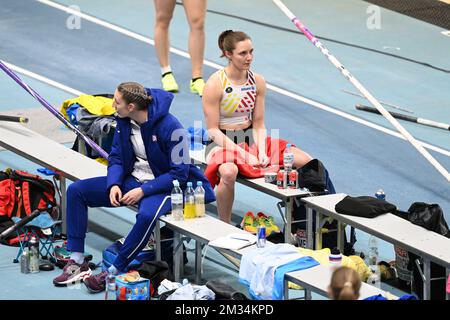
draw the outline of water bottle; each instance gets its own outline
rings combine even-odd
[[[288,175],[291,171],[294,163],[294,155],[291,150],[291,144],[287,144],[285,150],[283,154],[283,161],[284,169],[287,173]]]
[[[35,236],[32,236],[30,241],[29,244],[29,272],[31,273],[35,273],[39,272],[39,242],[36,238]]]
[[[380,188],[380,189],[377,190],[375,194],[375,197],[381,200],[385,200],[386,198],[384,190]]]
[[[205,191],[202,185],[202,181],[197,181],[197,186],[194,192],[195,203],[195,207],[196,217],[204,217],[205,215],[205,200],[204,202],[205,196]]]
[[[183,220],[183,193],[179,185],[179,181],[174,179],[173,184],[174,186],[171,192],[171,198],[172,218],[173,220],[178,221]]]
[[[329,259],[329,263],[331,268],[334,269],[339,268],[337,267],[341,266],[342,260],[342,255],[339,249],[337,248],[333,248],[330,252]]]
[[[29,273],[29,253],[28,248],[24,248],[20,258],[20,265],[21,273],[25,273],[25,274]]]
[[[371,273],[366,282],[367,283],[378,288],[382,287],[381,286],[380,278],[380,274],[379,271],[371,269]]]
[[[184,211],[184,219],[189,219],[194,218],[196,217],[195,206],[195,201],[194,190],[192,187],[192,182],[187,182],[187,187],[185,191],[184,198],[184,204],[185,202]]]
[[[108,273],[108,274],[105,279],[105,300],[116,300],[116,288],[115,277],[112,273]]]
[[[369,246],[368,261],[368,265],[371,266],[375,266],[377,265],[378,257],[378,243],[377,238],[372,235],[369,238]]]

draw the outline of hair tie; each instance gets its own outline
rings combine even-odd
[[[343,287],[347,287],[352,288],[353,286],[351,282],[349,281],[348,281],[344,283]]]

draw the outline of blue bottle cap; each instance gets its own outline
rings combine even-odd
[[[202,186],[202,181],[198,181],[197,184],[197,186]]]
[[[192,182],[187,182],[187,187],[192,187]]]

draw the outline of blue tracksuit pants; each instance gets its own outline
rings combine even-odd
[[[67,191],[67,221],[68,239],[67,246],[69,251],[78,252],[84,252],[84,243],[87,230],[88,215],[88,207],[112,207],[109,198],[109,193],[106,186],[106,177],[96,177],[77,181],[70,185]],[[135,224],[127,236],[121,249],[113,264],[120,272],[127,266],[146,245],[159,217],[171,210],[170,194],[155,194],[141,199],[138,205],[138,211]],[[128,176],[121,187],[122,195],[133,189],[142,185],[131,176]]]

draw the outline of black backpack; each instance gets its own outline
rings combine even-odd
[[[327,170],[321,161],[317,159],[313,159],[301,168],[297,169],[298,175],[298,183],[299,187],[305,187],[314,192],[321,192],[324,194],[335,194],[336,192]],[[297,234],[297,239],[299,247],[305,247],[307,238],[306,215],[306,208],[303,202],[299,201],[294,201],[293,206],[292,221],[297,221],[292,223],[291,228],[292,232]],[[337,221],[333,220],[332,222],[326,222],[323,228],[331,231],[330,232],[322,234],[322,248],[332,248],[336,247],[337,239],[337,232],[331,230],[337,230]],[[344,255],[353,255],[355,251],[353,247],[356,240],[355,228],[351,227],[350,236],[350,240],[348,241],[346,233],[344,233],[345,238],[344,251]],[[316,214],[313,214],[313,224],[315,226]]]
[[[414,202],[408,210],[408,220],[412,223],[419,225],[429,230],[450,238],[450,233],[441,208],[438,204],[429,204],[421,202]],[[431,279],[436,279],[431,281],[431,294],[430,298],[433,300],[445,300],[446,272],[445,268],[432,262],[431,261],[430,268]],[[409,256],[410,266],[413,272],[412,287],[413,292],[421,299],[423,299],[423,280],[415,260],[422,262],[420,258],[409,251]],[[423,264],[421,262],[421,267],[423,268]]]

